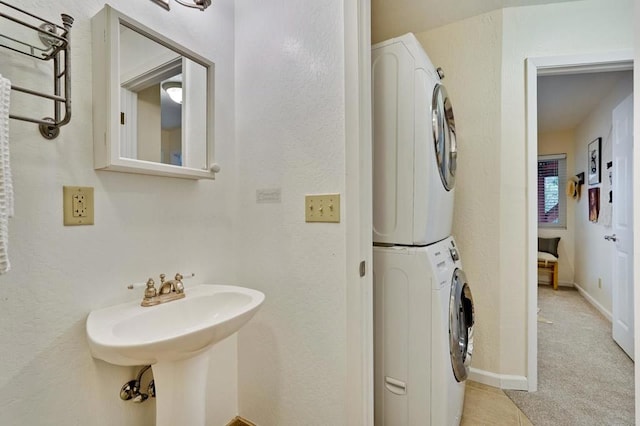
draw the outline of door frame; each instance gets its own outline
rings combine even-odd
[[[354,2],[344,2],[345,26],[344,44],[345,78],[345,217],[347,237],[346,263],[347,343],[346,388],[347,424],[373,426],[374,415],[373,398],[373,311],[372,226],[372,165],[371,82],[371,0],[358,0]]]
[[[632,49],[625,50],[576,55],[545,57],[533,57],[525,59],[526,79],[526,132],[527,208],[527,329],[527,382],[529,391],[537,391],[538,367],[537,350],[538,346],[537,331],[537,308],[538,304],[537,291],[537,234],[538,230],[537,217],[537,156],[538,152],[537,111],[537,80],[539,76],[552,75],[565,75],[592,72],[601,72],[627,70],[633,69],[634,52]],[[636,398],[638,398],[639,380],[639,366],[635,364]],[[634,328],[636,341],[639,341],[638,318],[636,315]],[[639,250],[634,252],[634,263],[640,261]],[[634,177],[634,195],[640,186]],[[634,150],[634,164],[638,164],[637,150]],[[638,167],[634,167],[635,174]]]

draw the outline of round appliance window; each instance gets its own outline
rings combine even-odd
[[[433,94],[432,101],[432,125],[436,156],[437,164],[442,182],[447,191],[453,189],[455,184],[455,176],[457,164],[457,151],[455,121],[451,102],[445,87],[441,84],[436,84]]]
[[[471,361],[473,349],[474,311],[473,298],[464,273],[461,269],[456,269],[453,276],[450,300],[449,313],[449,329],[451,362],[455,378],[459,382],[463,381],[467,378]]]

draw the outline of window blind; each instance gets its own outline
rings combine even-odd
[[[566,228],[566,198],[565,191],[567,175],[566,168],[566,154],[555,154],[551,155],[542,155],[538,157],[538,223],[539,227],[548,228]]]

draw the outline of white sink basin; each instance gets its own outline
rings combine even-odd
[[[149,307],[140,307],[140,300],[93,311],[89,314],[86,325],[90,349],[94,357],[113,364],[125,366],[144,365],[178,361],[198,355],[216,343],[239,330],[245,323],[251,319],[264,300],[264,294],[258,291],[242,287],[218,285],[202,285],[186,289],[184,298]]]
[[[238,331],[253,316],[265,299],[264,293],[243,287],[218,285],[201,285],[186,289],[184,298],[149,307],[140,307],[140,300],[93,311],[88,316],[86,326],[90,349],[94,357],[116,365],[129,366],[151,364],[156,388],[156,426],[173,426],[177,425],[204,426],[206,421],[207,370],[209,366],[209,347]]]

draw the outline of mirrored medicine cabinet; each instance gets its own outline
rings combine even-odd
[[[94,130],[94,165],[96,169],[196,179],[213,179],[219,169],[213,158],[214,94],[214,63],[178,44],[107,5],[92,19]]]

